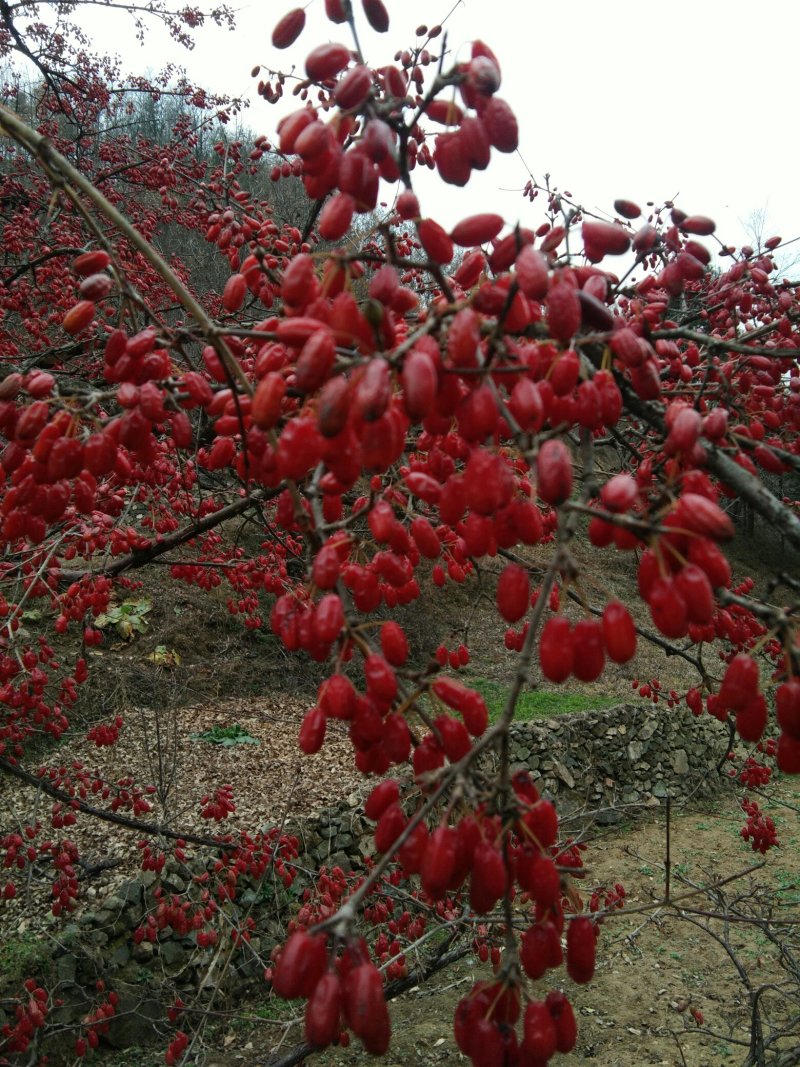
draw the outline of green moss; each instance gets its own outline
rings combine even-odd
[[[36,937],[32,934],[23,934],[17,937],[10,937],[0,943],[0,988],[10,989],[21,984],[28,977],[45,978],[52,966],[52,948],[44,939]]]

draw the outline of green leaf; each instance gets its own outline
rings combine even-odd
[[[251,735],[243,728],[237,724],[229,726],[217,726],[201,732],[190,734],[191,740],[200,740],[227,747],[239,744],[260,744],[259,740]]]

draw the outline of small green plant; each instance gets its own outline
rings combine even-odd
[[[248,733],[246,729],[237,724],[222,726],[217,725],[204,731],[192,734],[190,739],[204,741],[226,747],[242,744],[260,744],[259,740]]]
[[[560,691],[524,689],[519,696],[515,712],[515,721],[525,721],[609,707],[619,702],[619,699],[602,694]],[[495,721],[500,715],[505,705],[508,687],[481,677],[471,677],[468,683],[481,693],[486,703],[491,721]]]
[[[144,633],[147,628],[148,621],[146,617],[152,608],[152,602],[145,598],[124,601],[118,605],[109,606],[108,611],[98,616],[95,625],[100,629],[114,627],[119,635],[125,640],[130,640],[137,633]]]
[[[151,654],[146,658],[157,666],[169,668],[180,666],[181,662],[181,657],[179,653],[173,649],[169,649],[164,645],[158,645]]]

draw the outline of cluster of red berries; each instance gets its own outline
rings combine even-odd
[[[27,1052],[37,1030],[43,1028],[51,1006],[48,992],[33,979],[28,979],[23,983],[27,998],[20,998],[14,1006],[14,1021],[5,1023],[0,1031],[5,1049],[11,1053],[23,1054]]]
[[[741,831],[741,835],[744,840],[750,842],[753,851],[765,854],[770,848],[779,846],[775,824],[771,818],[764,815],[756,801],[745,798],[741,802],[742,809],[747,817],[745,825]]]
[[[457,648],[448,650],[444,644],[440,644],[435,651],[434,656],[441,667],[449,666],[452,670],[459,670],[469,664],[470,660],[470,654],[468,649],[462,642]]]
[[[81,1035],[76,1039],[74,1049],[76,1056],[80,1058],[86,1055],[90,1049],[98,1049],[100,1037],[107,1035],[109,1028],[109,1022],[116,1014],[119,1003],[119,998],[116,992],[110,991],[105,998],[100,1001],[92,1012],[85,1017],[83,1021],[85,1036]],[[96,985],[97,992],[101,994],[105,992],[105,984],[103,980],[99,980]]]
[[[236,807],[233,797],[233,785],[227,784],[217,788],[212,796],[207,794],[200,799],[201,809],[202,818],[221,822],[236,811]]]
[[[757,789],[762,788],[769,783],[772,777],[772,768],[760,762],[750,754],[744,761],[738,775],[738,781],[748,789]],[[734,769],[732,775],[736,774]]]
[[[87,731],[87,739],[91,741],[98,747],[109,746],[115,744],[118,739],[120,731],[123,725],[123,717],[118,714],[109,722],[99,724],[92,727]]]
[[[523,1014],[519,988],[499,982],[478,982],[457,1006],[454,1022],[455,1039],[460,1051],[469,1057],[474,1067],[493,1067],[497,1064],[535,1063],[546,1065],[556,1052],[566,1053],[572,1051],[577,1039],[577,1025],[572,1007],[562,992],[550,991],[543,1001],[531,999],[526,1003]],[[522,1040],[518,1037],[516,1026],[522,1013]]]
[[[299,930],[292,934],[278,954],[271,972],[272,989],[277,995],[287,999],[307,998],[305,1017],[305,1038],[314,1047],[325,1047],[337,1041],[343,1029],[349,1029],[360,1038],[365,1049],[372,1054],[381,1055],[388,1049],[391,1027],[385,1000],[381,973],[369,959],[366,943],[361,937],[350,942],[336,959],[332,957],[326,935]]]
[[[542,672],[547,679],[556,683],[564,682],[570,675],[587,682],[597,679],[604,669],[606,654],[616,663],[627,663],[635,654],[637,642],[636,628],[628,611],[619,601],[613,600],[605,607],[601,619],[583,618],[573,626],[563,614],[553,615],[543,625],[539,642],[539,659]]]

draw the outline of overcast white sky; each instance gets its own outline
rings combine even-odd
[[[462,190],[426,180],[418,188],[423,210],[447,225],[479,210],[495,210],[509,220],[536,226],[542,216],[520,196],[529,171],[539,179],[548,171],[552,181],[593,211],[611,212],[615,197],[658,202],[675,197],[684,211],[714,216],[722,240],[739,245],[747,238],[743,226],[752,212],[766,211],[768,236],[779,232],[786,240],[800,235],[798,168],[796,49],[800,36],[800,4],[787,0],[764,0],[757,5],[741,0],[671,0],[668,5],[639,0],[571,0],[567,3],[521,3],[516,0],[460,0],[447,21],[448,44],[456,56],[468,56],[468,43],[477,36],[486,41],[499,57],[504,75],[500,93],[513,107],[520,123],[520,153],[506,157],[495,152],[489,168]],[[162,32],[153,32],[144,51],[137,46],[129,23],[96,7],[85,23],[101,47],[121,53],[127,66],[137,71],[173,60],[185,65],[191,78],[209,88],[234,94],[252,92],[251,67],[302,67],[307,50],[326,39],[351,44],[347,28],[326,21],[323,0],[308,4],[306,29],[292,49],[279,53],[271,47],[271,28],[293,3],[270,1],[239,6],[235,32],[204,28],[192,53],[183,52]],[[377,35],[367,25],[355,0],[365,55],[375,66],[391,62],[396,50],[414,42],[415,26],[442,21],[455,0],[385,0],[392,19],[389,34]],[[276,108],[256,99],[243,119],[255,132],[272,135],[279,115],[298,103],[292,99]]]

